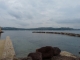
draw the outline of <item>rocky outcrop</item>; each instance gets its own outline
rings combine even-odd
[[[76,58],[78,58],[76,56],[69,52],[65,51],[61,51],[60,55],[63,56],[71,57]]]
[[[61,50],[57,47],[53,47],[53,56],[57,56],[60,55]]]
[[[16,58],[13,60],[80,60],[80,58],[79,58],[76,56],[66,51],[62,51],[57,47],[45,46],[47,47],[42,47],[38,49],[35,50],[37,51],[33,53],[29,53],[27,57],[23,58]]]
[[[53,56],[51,60],[78,60],[80,59],[76,58],[65,56]]]
[[[57,47],[45,46],[47,47],[43,47],[36,50],[36,52],[41,52],[42,54],[42,59],[48,59],[53,57],[54,56],[58,56],[60,54],[61,50]]]
[[[61,51],[60,56],[53,56],[51,60],[80,60],[78,57],[66,51]]]
[[[42,60],[42,54],[39,52],[34,52],[36,53],[31,53],[27,56],[30,57],[33,59],[31,60]]]

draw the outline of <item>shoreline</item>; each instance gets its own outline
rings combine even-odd
[[[41,59],[44,60],[58,60],[62,58],[62,60],[66,60],[67,59],[68,60],[69,58],[69,60],[76,59],[74,60],[79,59],[80,59],[80,57],[78,56],[76,56],[69,52],[65,51],[61,51],[60,56],[54,56],[50,59]],[[22,58],[14,57],[14,59],[12,60],[31,60],[32,58],[27,56]],[[66,59],[64,59],[65,56]],[[55,59],[53,58],[56,57]],[[70,58],[71,58],[72,59],[70,59]]]
[[[11,41],[9,36],[5,38],[7,39],[3,40],[5,41],[4,48],[2,56],[2,58],[0,59],[5,60],[21,60],[29,58],[27,56],[22,58],[20,57],[21,58],[16,57],[16,56],[13,45],[12,46],[12,41]],[[75,58],[79,58],[79,56],[76,56],[69,52],[65,51],[61,51],[60,56],[56,56],[56,59],[58,57],[59,59],[61,56],[61,59],[64,55],[66,59],[68,57]]]

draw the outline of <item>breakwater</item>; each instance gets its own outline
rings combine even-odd
[[[0,40],[0,53],[1,51],[0,56],[0,60],[13,60],[14,56],[15,58],[15,53],[12,42],[9,36],[7,36],[5,40]]]
[[[71,33],[63,32],[31,32],[34,33],[41,33],[52,34],[56,34],[65,35],[77,37],[80,37],[80,34]]]

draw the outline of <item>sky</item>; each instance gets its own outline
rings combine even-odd
[[[0,0],[0,26],[3,27],[10,27],[25,28],[30,28],[45,27],[51,27],[55,28],[64,27],[79,28],[80,28],[80,0]]]

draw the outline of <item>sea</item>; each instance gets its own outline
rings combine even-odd
[[[5,36],[10,36],[10,38],[12,41],[17,58],[18,57],[26,57],[29,53],[37,51],[36,50],[36,49],[47,46],[58,47],[63,51],[67,51],[75,55],[79,56],[80,48],[80,37],[76,37],[64,35],[55,34],[51,34],[39,33],[33,33],[31,32],[36,31],[40,32],[38,31],[54,32],[64,32],[73,33],[80,34],[80,30],[4,30],[4,33],[2,33],[1,39],[5,39],[7,37]]]

